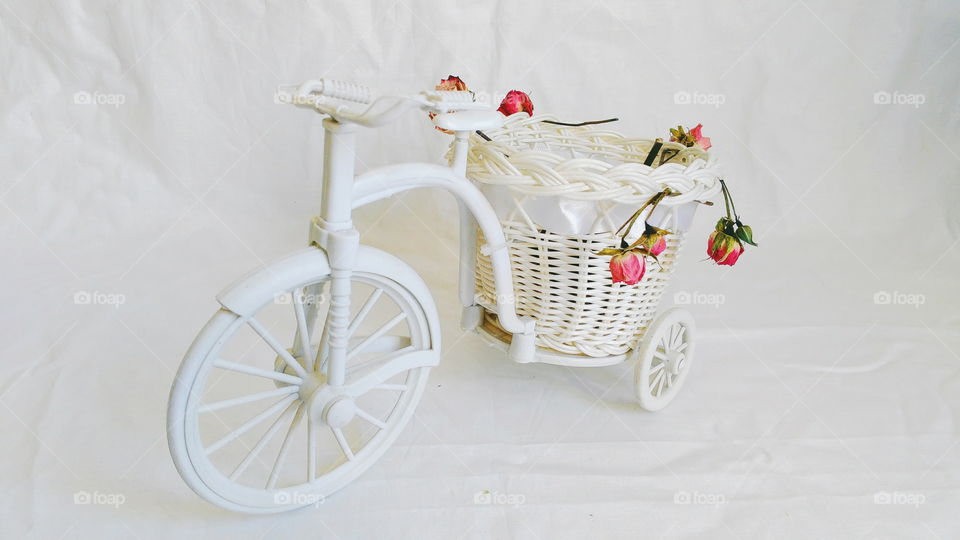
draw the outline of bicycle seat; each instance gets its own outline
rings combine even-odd
[[[495,129],[501,127],[506,117],[498,111],[484,110],[465,110],[448,113],[438,114],[433,120],[435,125],[440,128],[450,131],[470,131],[491,129]]]

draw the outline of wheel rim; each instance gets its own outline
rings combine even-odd
[[[666,312],[650,326],[637,355],[637,365],[635,369],[635,383],[638,400],[645,409],[652,411],[662,409],[676,396],[688,375],[694,347],[692,336],[694,325],[692,316],[686,311],[675,308]]]
[[[328,278],[324,276],[312,282],[294,285],[250,317],[237,317],[209,347],[191,380],[179,380],[177,384],[191,384],[183,415],[183,436],[189,463],[204,486],[229,504],[265,511],[277,511],[318,503],[371,466],[396,438],[412,414],[425,385],[429,367],[402,369],[359,395],[340,395],[325,384],[326,356],[322,344]],[[378,368],[403,361],[408,355],[432,351],[429,324],[417,300],[405,289],[384,276],[358,272],[352,277],[354,300],[351,310],[350,359],[347,364],[347,383],[379,374]],[[279,337],[290,335],[292,347],[284,348]],[[276,319],[286,309],[286,322]]]

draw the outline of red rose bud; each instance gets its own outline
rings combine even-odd
[[[498,111],[507,116],[520,112],[525,112],[532,117],[533,105],[531,100],[526,93],[516,90],[510,90],[507,94],[499,106]]]
[[[707,253],[710,258],[720,265],[726,265],[733,266],[743,252],[744,248],[738,239],[720,230],[716,230],[709,236]]]
[[[614,283],[622,282],[631,285],[638,283],[643,277],[645,273],[645,258],[643,254],[637,251],[630,250],[619,253],[612,256],[609,265],[610,270]]]
[[[441,91],[467,91],[468,88],[465,82],[457,76],[449,75],[447,79],[442,79],[438,85],[436,85],[435,89]]]

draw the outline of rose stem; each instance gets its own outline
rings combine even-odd
[[[542,122],[557,125],[572,127],[579,127],[613,122],[619,120],[619,118],[610,118],[608,119],[592,121],[588,121],[577,123],[569,123],[551,120],[542,120]]]

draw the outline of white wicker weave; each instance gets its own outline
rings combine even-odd
[[[503,128],[486,133],[493,141],[473,137],[468,161],[467,176],[480,183],[508,187],[513,195],[514,209],[501,217],[509,251],[517,313],[537,320],[537,346],[563,353],[599,357],[620,355],[635,347],[655,314],[685,235],[678,218],[665,225],[674,233],[667,236],[667,248],[660,256],[660,266],[649,260],[645,278],[636,285],[613,284],[608,270],[609,259],[593,253],[618,244],[613,232],[620,224],[607,219],[600,229],[577,235],[557,234],[546,229],[525,210],[525,201],[550,197],[595,201],[600,208],[599,215],[609,217],[611,207],[623,204],[639,206],[656,193],[668,187],[678,194],[665,199],[660,206],[695,205],[694,201],[708,198],[720,190],[715,159],[706,151],[668,142],[663,147],[679,150],[679,154],[666,164],[653,168],[642,163],[655,142],[647,139],[628,139],[617,133],[588,127],[570,127],[544,123],[545,116],[529,117],[522,113],[511,117]],[[476,273],[477,302],[488,311],[487,324],[495,324],[496,296],[491,265],[481,236],[478,246]]]

